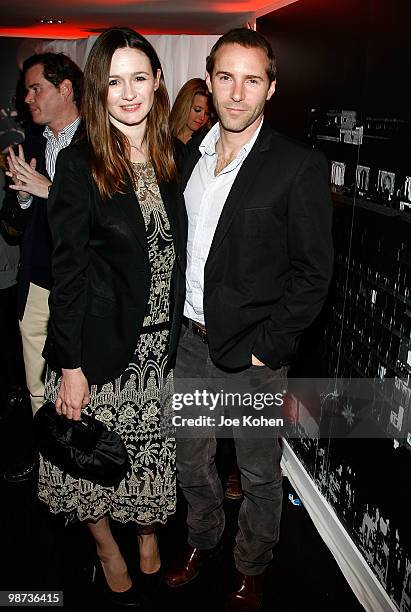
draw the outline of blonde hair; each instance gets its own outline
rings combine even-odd
[[[193,104],[194,99],[196,95],[202,95],[206,97],[210,109],[211,101],[209,93],[205,80],[198,78],[192,78],[183,85],[178,94],[170,113],[170,130],[173,137],[178,137],[185,125]],[[210,117],[205,127],[209,129],[211,125]]]

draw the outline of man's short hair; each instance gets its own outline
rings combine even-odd
[[[268,62],[267,73],[270,83],[276,79],[276,59],[272,48],[269,42],[262,35],[255,31],[247,28],[237,28],[231,30],[218,39],[212,48],[210,54],[207,58],[206,63],[206,70],[211,76],[213,71],[216,53],[223,44],[231,44],[235,43],[247,48],[260,48],[266,53]]]
[[[81,70],[69,57],[62,53],[57,53],[47,52],[33,55],[23,62],[23,79],[28,70],[35,65],[42,65],[44,77],[56,87],[60,85],[64,79],[68,79],[72,83],[73,93],[73,99],[77,106],[80,107],[82,91],[83,78],[83,74]]]

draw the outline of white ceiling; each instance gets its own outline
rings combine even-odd
[[[0,36],[14,36],[44,38],[79,38],[98,33],[101,29],[114,25],[130,26],[143,33],[156,33],[221,34],[233,27],[239,27],[248,22],[253,23],[257,18],[298,0],[227,0],[221,1],[203,0],[59,0],[3,0],[0,15]],[[61,18],[66,22],[59,25],[43,25],[37,22],[43,18]]]

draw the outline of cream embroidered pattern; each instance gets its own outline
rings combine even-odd
[[[120,377],[103,385],[92,385],[90,391],[91,398],[90,405],[83,410],[105,423],[107,427],[118,432],[125,442],[131,460],[131,469],[116,489],[112,487],[103,487],[85,480],[73,478],[49,462],[40,457],[39,498],[47,503],[52,513],[64,513],[66,522],[96,520],[107,515],[122,523],[133,522],[143,525],[166,522],[168,516],[175,512],[176,502],[175,458],[175,439],[164,435],[164,424],[170,419],[173,388],[172,372],[166,373],[169,332],[164,326],[169,320],[169,299],[171,276],[175,258],[170,226],[152,165],[148,163],[133,165],[136,176],[136,193],[145,223],[151,273],[151,282],[149,300],[141,334],[133,356],[127,368]],[[46,398],[55,401],[60,383],[57,373],[49,369],[46,378]],[[144,327],[163,324],[161,329],[144,333]]]

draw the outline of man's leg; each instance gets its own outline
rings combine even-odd
[[[178,481],[188,505],[187,523],[188,527],[188,542],[191,547],[208,550],[214,548],[220,540],[224,530],[225,518],[223,508],[223,491],[215,463],[216,440],[209,438],[203,439],[186,439],[177,441],[177,467]]]
[[[235,439],[237,457],[244,497],[239,513],[238,522],[239,530],[237,535],[234,556],[237,569],[242,573],[248,575],[257,575],[263,572],[272,559],[272,550],[278,541],[282,502],[282,477],[280,465],[281,453],[279,442],[277,438],[243,439]]]
[[[165,581],[170,587],[177,587],[188,583],[197,576],[204,562],[209,558],[222,536],[225,524],[225,517],[223,509],[223,491],[215,463],[216,445],[215,437],[199,438],[201,437],[187,439],[177,438],[176,451],[177,479],[188,505],[187,521],[188,527],[188,546],[180,557],[173,562],[166,574]],[[179,346],[177,361],[174,372],[175,392],[187,392],[188,387],[193,392],[192,385],[184,385],[184,379],[198,379],[198,384],[202,385],[202,380],[207,379],[210,360],[207,346],[198,336],[194,336],[189,329],[183,328]]]
[[[30,392],[33,415],[39,409],[44,402],[44,379],[45,361],[42,356],[42,353],[46,339],[49,316],[48,299],[49,291],[31,283],[23,318],[20,323],[20,329],[22,338],[23,350],[23,354],[25,366],[27,387]]]
[[[241,474],[241,480],[244,498],[239,511],[238,526],[234,555],[236,567],[238,571],[238,589],[229,596],[227,609],[231,612],[258,610],[263,600],[264,572],[273,557],[272,549],[278,541],[282,504],[282,477],[280,465],[281,449],[278,438],[274,432],[268,436],[266,432],[258,437],[253,437],[253,431],[243,427],[235,432],[235,442],[238,466]],[[241,389],[256,394],[282,392],[286,386],[286,369],[272,370],[266,367],[253,367],[238,374],[234,374],[231,382],[236,381]],[[275,416],[263,410],[252,415]]]
[[[176,459],[178,480],[188,505],[188,513],[187,522],[189,531],[188,540],[190,546],[202,549],[210,549],[216,546],[222,535],[224,528],[223,491],[215,463],[216,443],[216,438],[193,438],[187,439],[177,439],[177,455]],[[190,330],[183,327],[174,376],[177,391],[179,387],[179,380],[198,378],[200,385],[202,379],[206,378],[209,364],[208,347],[198,336],[194,336]]]
[[[253,437],[253,430],[242,426],[235,439],[237,458],[244,495],[244,499],[239,512],[239,529],[236,540],[235,557],[237,569],[242,573],[248,575],[257,575],[262,573],[272,559],[272,549],[278,541],[282,502],[282,475],[280,466],[281,450],[276,431],[270,432],[265,431],[258,437]],[[285,391],[287,368],[272,370],[267,367],[252,367],[236,375],[240,387],[261,397],[267,393],[275,394]],[[263,408],[260,412],[250,408],[254,416],[279,416],[267,412],[271,408]]]

